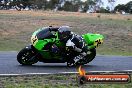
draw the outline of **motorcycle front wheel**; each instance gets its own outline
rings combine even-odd
[[[17,56],[17,60],[20,64],[25,65],[30,65],[34,64],[38,62],[37,57],[36,60],[34,56],[35,56],[34,52],[30,49],[25,48],[23,49],[19,52]]]

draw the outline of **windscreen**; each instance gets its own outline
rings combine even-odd
[[[50,32],[49,28],[45,28],[43,29],[36,34],[37,38],[40,40],[53,38],[53,34]]]

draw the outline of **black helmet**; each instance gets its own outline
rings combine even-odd
[[[66,26],[63,26],[58,29],[58,34],[60,41],[66,42],[71,36],[71,34],[70,27]]]

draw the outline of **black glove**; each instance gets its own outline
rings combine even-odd
[[[59,49],[54,43],[51,47],[51,51],[54,53],[58,53],[59,51]]]

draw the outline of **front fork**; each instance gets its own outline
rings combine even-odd
[[[30,44],[31,45],[26,46],[26,48],[30,51],[32,51],[30,52],[34,55],[33,56],[30,60],[29,58],[29,61],[39,60],[39,58],[38,58],[40,54],[38,53],[34,46]]]

